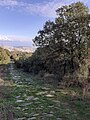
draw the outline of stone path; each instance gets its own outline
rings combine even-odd
[[[79,113],[78,109],[78,105],[81,104],[81,107],[83,103],[82,101],[79,103],[79,101],[71,101],[71,100],[70,96],[68,96],[69,91],[70,93],[71,94],[73,90],[71,91],[64,90],[62,89],[55,88],[52,86],[48,84],[43,84],[43,82],[39,80],[33,79],[34,78],[30,75],[25,73],[21,70],[20,69],[16,69],[14,63],[12,62],[8,69],[9,73],[9,77],[11,81],[10,81],[12,84],[12,88],[13,88],[9,96],[8,101],[13,107],[14,115],[14,120],[84,120],[89,120],[89,111],[88,107],[87,107],[83,110],[87,112],[86,117],[85,114],[84,113],[82,114]],[[82,113],[83,109],[84,108],[82,108],[80,112]],[[86,105],[88,106],[89,105],[89,101]],[[76,108],[75,103],[77,106],[77,108]],[[85,117],[85,119],[84,119],[84,115]],[[0,119],[0,120],[4,120],[2,119]],[[82,115],[83,115],[83,117],[81,116]],[[80,116],[78,115],[80,114]],[[6,120],[8,120],[7,118]]]
[[[14,120],[62,120],[62,119],[59,113],[58,113],[56,117],[55,113],[56,115],[56,110],[54,109],[58,109],[60,105],[58,103],[58,107],[57,104],[57,100],[55,103],[53,99],[55,98],[55,90],[53,90],[50,88],[46,86],[45,87],[43,86],[37,85],[39,84],[35,82],[37,81],[32,80],[30,75],[28,75],[20,70],[15,69],[14,64],[12,63],[9,69],[10,73],[10,74],[12,77],[13,82],[14,82],[16,87],[15,88],[13,92],[14,92],[13,98],[15,103],[14,102],[15,106],[16,114],[16,119]]]

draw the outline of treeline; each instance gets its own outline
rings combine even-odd
[[[1,47],[0,48],[0,64],[6,64],[10,63],[11,60],[15,60],[13,61],[19,60],[23,60],[31,56],[33,54],[31,53],[24,52],[18,51],[11,51],[11,52],[8,50]]]
[[[15,61],[28,58],[29,57],[32,55],[32,52],[28,52],[30,53],[26,52],[16,51],[12,51],[10,52],[11,54],[11,59],[13,59]]]
[[[19,51],[21,52],[17,51],[13,51],[15,52],[11,52],[11,59],[13,59],[17,67],[17,68],[21,68],[23,65],[24,60],[28,59],[32,54],[32,52],[27,53],[29,52],[23,52]]]
[[[78,2],[70,5],[66,5],[61,7],[56,10],[57,17],[54,22],[52,21],[46,21],[45,25],[44,25],[42,30],[39,31],[37,36],[33,39],[34,44],[38,47],[36,51],[32,54],[32,56],[28,58],[21,61],[17,61],[17,64],[18,66],[23,68],[25,70],[24,71],[35,74],[41,74],[42,76],[46,73],[53,74],[56,76],[59,81],[62,80],[64,80],[69,77],[69,80],[76,81],[82,81],[88,78],[89,72],[88,74],[89,64],[89,60],[90,40],[90,17],[89,10],[82,2]]]
[[[10,52],[7,50],[0,47],[0,64],[8,64],[10,61]]]

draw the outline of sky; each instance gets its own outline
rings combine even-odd
[[[56,14],[55,10],[60,7],[64,5],[68,5],[72,3],[80,1],[85,3],[84,4],[90,8],[90,0],[0,0],[0,45],[20,46],[32,46],[33,43],[32,40],[37,34],[38,31],[43,28],[44,23],[48,20],[54,20],[56,16]]]

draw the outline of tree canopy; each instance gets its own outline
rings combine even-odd
[[[56,12],[58,17],[55,20],[55,22],[47,21],[44,26],[43,29],[38,32],[38,36],[36,36],[34,40],[33,40],[36,46],[43,47],[44,47],[48,46],[50,50],[50,55],[52,52],[52,55],[57,54],[57,56],[59,56],[63,54],[65,60],[66,59],[70,59],[71,61],[72,66],[72,70],[74,69],[73,66],[74,68],[73,64],[74,60],[79,62],[80,63],[86,56],[88,52],[89,47],[90,31],[90,17],[89,10],[83,3],[79,2],[78,2],[67,6],[67,5],[57,9]]]
[[[56,10],[57,18],[56,16],[55,21],[46,21],[44,26],[42,30],[39,30],[37,35],[33,40],[34,44],[38,47],[31,57],[23,61],[23,65],[22,65],[24,69],[25,70],[29,72],[38,73],[43,70],[47,72],[52,73],[59,76],[60,79],[64,77],[65,75],[69,74],[73,76],[77,71],[79,75],[82,68],[82,72],[83,71],[87,70],[82,67],[85,66],[86,62],[85,60],[89,58],[89,54],[90,48],[89,49],[90,43],[90,15],[89,10],[82,2],[78,2],[70,5],[66,5],[61,7]]]

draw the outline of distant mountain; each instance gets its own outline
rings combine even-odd
[[[0,46],[3,46],[1,45],[6,46],[27,46],[31,47],[32,45],[33,44],[29,41],[25,42],[27,41],[12,41],[4,40],[0,40]]]
[[[1,47],[10,51],[15,51],[28,52],[29,53],[30,52],[34,52],[35,50],[35,48],[25,46],[21,46],[15,47],[17,46],[14,47],[10,46],[6,46],[2,45]]]

